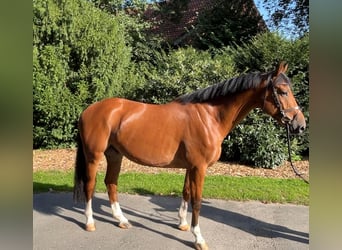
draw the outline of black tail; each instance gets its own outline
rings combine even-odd
[[[74,179],[74,183],[73,198],[74,202],[83,202],[86,200],[85,197],[85,193],[84,189],[87,178],[86,175],[85,156],[84,154],[82,141],[79,133],[78,132],[77,139],[77,152],[75,166]]]

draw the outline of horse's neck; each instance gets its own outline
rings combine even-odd
[[[251,110],[259,106],[260,106],[259,97],[254,95],[253,91],[245,91],[234,96],[228,97],[222,99],[222,104],[217,106],[220,119],[220,123],[221,129],[225,135],[225,136],[249,114]]]

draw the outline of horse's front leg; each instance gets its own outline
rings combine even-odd
[[[190,227],[187,221],[188,203],[190,199],[190,186],[189,175],[189,171],[187,168],[186,173],[183,189],[183,197],[179,210],[178,216],[180,220],[178,228],[183,231],[187,231],[191,228]]]
[[[202,198],[202,194],[204,182],[205,173],[206,169],[205,167],[201,168],[195,168],[191,169],[189,174],[190,190],[191,197],[192,213],[191,230],[195,237],[195,245],[196,249],[205,250],[209,249],[201,233],[200,227],[199,224],[199,217],[201,206]]]

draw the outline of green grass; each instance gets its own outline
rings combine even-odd
[[[289,203],[307,205],[309,204],[309,186],[300,179],[282,179],[255,177],[208,176],[206,176],[203,194],[203,198],[213,198],[242,201],[251,200],[256,200],[268,203]],[[166,173],[156,174],[130,173],[125,173],[120,175],[119,182],[119,192],[123,193],[147,195],[164,195],[181,196],[184,178],[184,175]],[[73,172],[45,171],[33,172],[33,192],[62,191],[72,191],[73,185]],[[106,190],[104,183],[104,172],[99,172],[97,178],[96,192],[105,192]]]

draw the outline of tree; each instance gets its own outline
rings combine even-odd
[[[107,13],[116,17],[120,17],[122,23],[124,23],[124,27],[126,34],[126,41],[129,45],[132,50],[132,61],[138,63],[143,61],[147,61],[154,60],[154,50],[161,50],[161,46],[162,42],[160,37],[153,35],[148,32],[151,27],[151,23],[144,19],[144,13],[147,9],[148,5],[146,0],[91,0],[94,4],[94,6]]]
[[[230,45],[240,44],[247,41],[259,33],[266,30],[266,28],[261,17],[258,12],[253,1],[252,0],[248,1],[236,0],[238,1],[216,1],[214,7],[199,14],[198,21],[193,30],[190,30],[191,39],[193,40],[193,44],[196,48],[205,49],[212,47],[219,48]]]
[[[270,18],[267,20],[268,24],[272,30],[283,30],[283,32],[295,37],[301,37],[309,31],[309,0],[259,0],[267,11]]]

